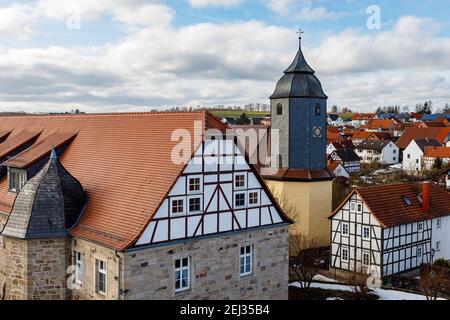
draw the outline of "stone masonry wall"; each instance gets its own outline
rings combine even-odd
[[[139,251],[125,252],[125,272],[124,281],[126,294],[124,299],[213,299],[217,300],[232,299],[277,299],[284,300],[288,298],[288,226],[264,229],[196,240],[172,245],[150,248]],[[174,288],[174,265],[175,259],[189,257],[191,262],[191,288],[185,292],[175,293]],[[253,274],[241,278],[239,271],[239,250],[242,245],[253,245],[254,251]]]
[[[77,289],[73,290],[72,289],[73,299],[80,300],[114,300],[118,298],[117,290],[118,286],[117,269],[117,258],[115,254],[115,251],[93,243],[79,239],[72,239],[72,250],[81,253],[83,258],[83,271],[82,282]],[[106,262],[107,270],[106,293],[105,295],[96,292],[95,271],[95,260],[98,259]],[[75,264],[75,258],[72,256],[72,263]]]
[[[0,299],[9,300],[25,300],[27,297],[27,284],[28,284],[26,275],[27,255],[27,244],[25,241],[6,238],[2,238],[0,249]]]
[[[68,298],[70,293],[67,289],[66,281],[67,277],[66,270],[70,264],[71,242],[69,238],[58,238],[56,239],[45,239],[29,240],[28,243],[27,273],[29,278],[28,283],[28,299],[33,300],[64,300]]]

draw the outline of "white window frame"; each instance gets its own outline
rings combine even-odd
[[[371,263],[370,258],[370,253],[366,252],[363,252],[362,255],[362,265],[365,267],[370,267]],[[367,262],[366,264],[365,262],[365,257],[368,257]]]
[[[234,189],[239,190],[246,189],[247,185],[247,173],[245,172],[234,173],[234,179],[233,183]],[[244,186],[238,186],[236,185],[238,176],[243,176],[244,178]]]
[[[104,295],[106,296],[107,290],[107,261],[97,258],[95,260],[95,292],[99,294]],[[100,280],[100,275],[104,275],[104,291],[101,291],[99,286]],[[100,262],[102,262],[105,268],[101,269],[100,266]]]
[[[362,213],[363,211],[363,204],[361,203],[357,203],[356,206],[356,212],[358,213]]]
[[[437,241],[436,244],[436,251],[439,251],[437,252],[441,251],[441,241]]]
[[[185,197],[173,197],[171,198],[170,199],[170,212],[171,216],[175,216],[184,215],[186,212],[186,201]],[[174,210],[173,202],[176,201],[181,201],[179,200],[183,201],[183,211],[181,212],[176,212],[176,213],[172,210]]]
[[[190,194],[195,194],[202,193],[203,191],[203,176],[201,175],[190,175],[192,176],[187,176],[187,193]],[[199,190],[190,190],[191,183],[191,179],[199,179]]]
[[[250,191],[248,193],[247,199],[248,197],[248,205],[251,206],[258,206],[260,202],[260,194],[259,190],[256,191],[254,190]],[[256,201],[255,203],[251,203],[250,198],[251,200],[250,195],[252,194],[256,194]]]
[[[436,225],[437,223],[437,228],[441,228],[442,224],[441,218],[437,218]]]
[[[75,255],[75,279],[78,284],[82,284],[83,282],[83,255],[82,253],[78,251],[74,251]]]
[[[233,202],[234,208],[245,208],[247,205],[247,193],[245,192],[236,192],[234,195]],[[242,205],[237,205],[236,203],[236,199],[237,195],[243,195],[244,197],[244,204]]]
[[[423,222],[419,222],[418,225],[418,232],[422,232],[423,230]]]
[[[349,236],[350,232],[350,226],[348,222],[342,222],[341,227],[341,231],[342,235],[347,236]],[[344,226],[348,227],[347,228],[347,232],[345,234],[344,230]]]
[[[349,249],[347,248],[342,248],[341,256],[341,260],[344,262],[349,262]],[[344,258],[344,252],[348,253],[345,255],[348,257]]]
[[[190,289],[191,285],[191,280],[190,269],[191,261],[190,257],[181,257],[183,258],[179,258],[174,261],[174,287],[175,293],[182,292]],[[183,287],[183,271],[187,271],[187,285]],[[179,273],[180,278],[180,286],[181,287],[177,288],[177,273]],[[185,260],[187,260],[187,266],[183,266],[184,259]],[[180,266],[176,267],[177,260],[178,262],[179,260]]]
[[[371,237],[370,232],[370,227],[366,226],[363,226],[362,233],[362,235],[363,239],[368,240],[370,240]],[[365,230],[368,230],[368,235],[366,238]]]
[[[19,193],[26,183],[27,181],[27,171],[22,169],[10,168],[8,168],[7,177],[8,175],[8,191],[14,193]],[[14,182],[14,187],[13,184],[13,180]]]
[[[250,276],[253,272],[253,246],[251,245],[245,245],[247,246],[240,247],[239,266],[239,272],[241,277]],[[247,271],[247,266],[249,266],[249,268]],[[242,268],[243,266],[244,270],[242,272]],[[244,253],[242,253],[242,250],[244,250]],[[249,249],[249,253],[248,250],[246,250]]]
[[[422,248],[423,247],[419,246],[417,248],[417,258],[422,258],[423,256]]]
[[[189,196],[187,200],[186,207],[188,214],[197,214],[203,212],[203,200],[202,196],[198,196],[199,195],[195,196]],[[200,201],[200,209],[197,211],[191,211],[190,208],[190,200],[192,199],[196,199],[197,197]]]

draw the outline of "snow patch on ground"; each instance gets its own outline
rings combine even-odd
[[[382,300],[408,300],[413,301],[426,300],[426,296],[405,292],[378,288],[373,290],[373,293],[378,296]],[[328,290],[335,290],[349,292],[353,292],[354,290],[352,286],[327,283],[329,284],[321,283],[312,283],[310,288],[314,288]],[[297,282],[290,285],[298,288],[302,288],[301,283]],[[444,298],[439,300],[445,300]],[[333,297],[329,299],[334,299]],[[331,279],[325,278],[331,280]]]

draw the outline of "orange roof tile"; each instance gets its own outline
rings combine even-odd
[[[70,232],[75,236],[87,239],[121,251],[134,243],[159,207],[185,166],[184,164],[174,164],[171,158],[171,151],[178,141],[172,141],[172,133],[178,129],[184,129],[193,134],[196,120],[200,122],[203,135],[206,128],[214,128],[224,130],[226,126],[208,112],[191,112],[187,113],[150,113],[63,115],[48,116],[0,117],[0,130],[12,130],[11,137],[6,141],[14,141],[14,147],[19,136],[30,138],[32,132],[42,132],[35,144],[40,143],[57,130],[71,130],[79,132],[60,157],[60,161],[71,174],[81,182],[90,198],[79,224]],[[16,196],[8,192],[7,182],[4,177],[0,182],[0,211],[9,214]],[[191,141],[184,141],[184,145],[194,148],[195,138]],[[3,142],[0,147],[3,154],[6,149]],[[25,129],[29,131],[27,135],[22,133]]]
[[[372,132],[361,131],[357,131],[353,133],[352,140],[365,140],[369,138],[372,134]]]
[[[450,147],[443,147],[445,146],[439,147],[429,146],[425,146],[424,153],[424,157],[437,158],[450,158]]]
[[[421,192],[421,183],[408,183],[404,184],[383,185],[370,187],[356,188],[329,218],[333,217],[343,206],[354,192],[358,193],[362,198],[370,211],[385,228],[407,223],[424,220],[437,217],[450,215],[450,193],[434,183],[430,183],[430,209],[429,213],[424,213],[422,209],[422,205],[418,197]],[[403,199],[404,197],[408,198],[412,205],[407,205]]]
[[[2,164],[2,165],[17,168],[26,168],[33,164],[37,161],[49,155],[53,146],[56,150],[57,149],[64,144],[74,138],[77,132],[55,132],[36,143],[29,148],[20,153]]]
[[[445,140],[450,133],[450,128],[421,128],[409,127],[399,139],[397,142],[397,146],[401,149],[405,149],[411,142],[412,140],[423,139],[433,139],[438,141],[443,144]]]
[[[37,138],[42,131],[41,129],[37,129],[33,131],[28,131],[26,127],[22,127],[19,132],[12,133],[4,142],[0,144],[0,158],[7,156],[12,152],[16,150],[25,144],[28,143]]]

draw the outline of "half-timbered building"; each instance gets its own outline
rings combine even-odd
[[[338,270],[362,272],[367,272],[376,277],[383,278],[417,268],[423,263],[429,263],[438,258],[450,259],[448,236],[449,231],[447,224],[450,217],[450,194],[444,189],[433,183],[425,182],[368,187],[355,189],[331,216],[331,267]]]
[[[0,117],[0,133],[6,138],[0,144],[1,167],[0,176],[0,298],[9,299],[286,299],[288,284],[288,227],[291,222],[284,214],[254,167],[249,164],[246,153],[238,147],[234,135],[227,132],[227,127],[210,113],[202,111],[182,113],[101,114]]]

